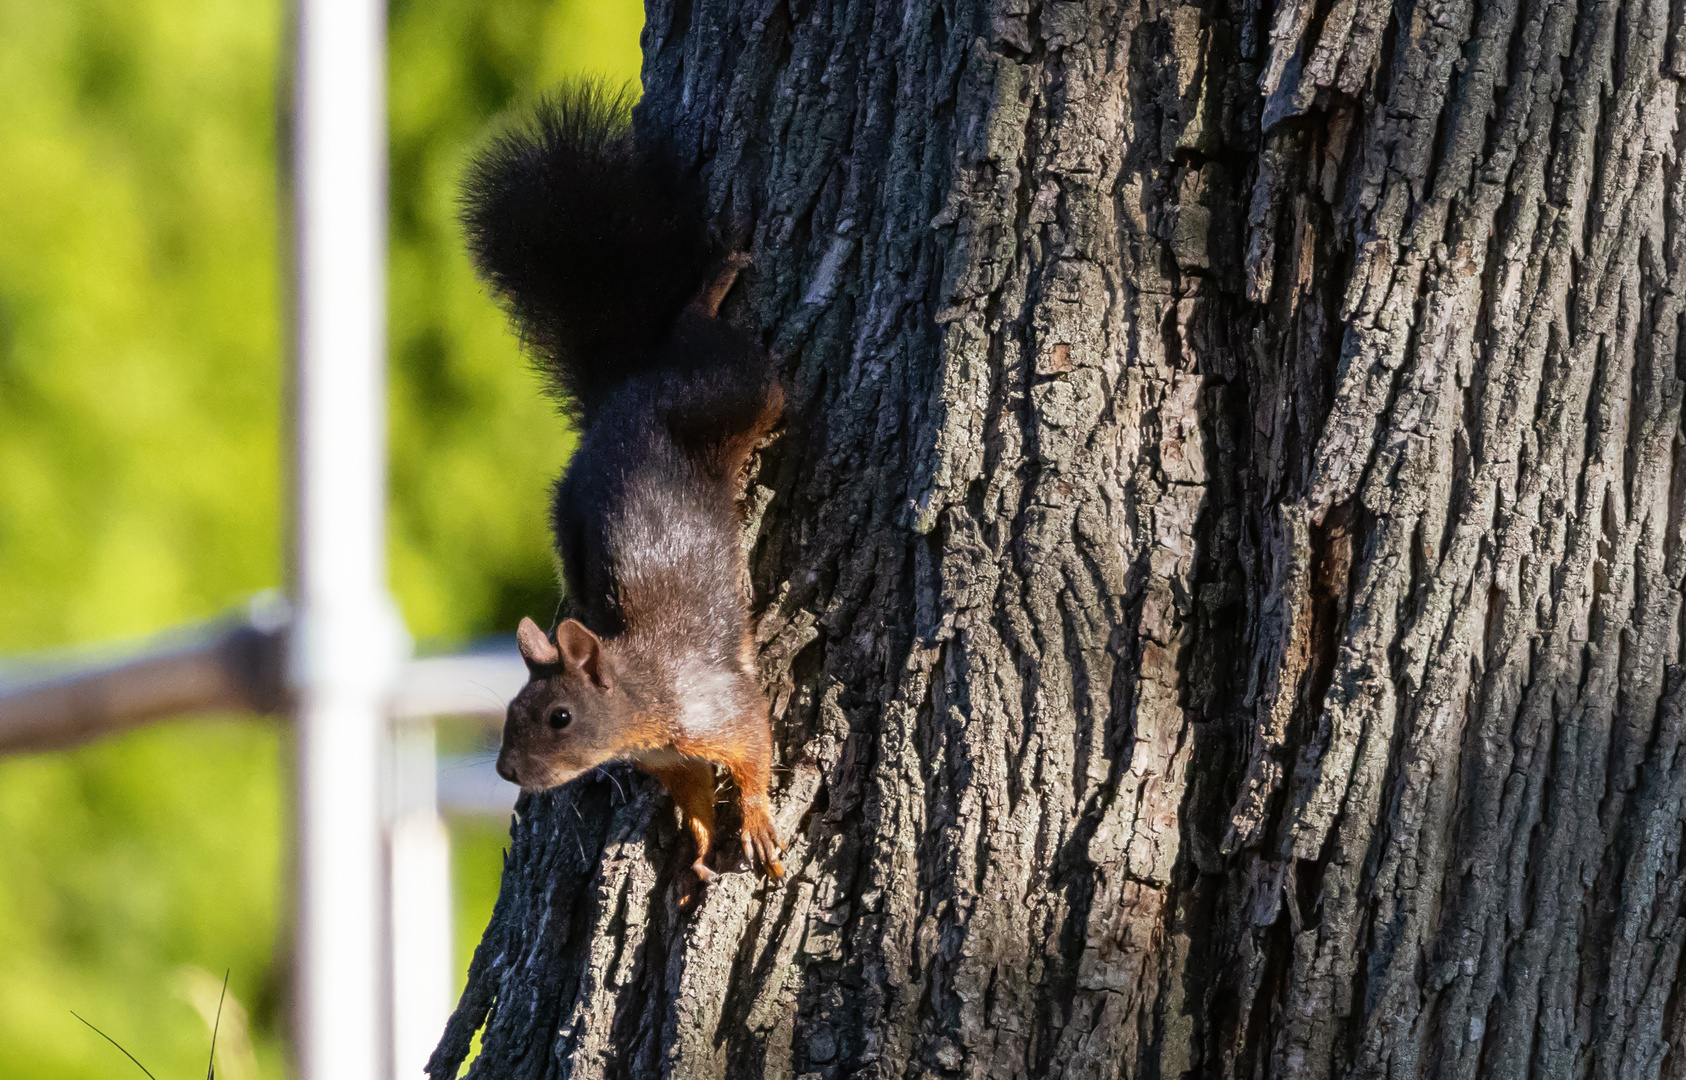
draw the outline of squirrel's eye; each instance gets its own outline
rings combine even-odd
[[[572,719],[568,708],[558,707],[550,710],[546,718],[548,726],[554,730],[560,730],[568,726]]]

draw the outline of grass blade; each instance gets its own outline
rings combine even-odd
[[[231,969],[225,969],[225,978],[223,983],[213,1027],[213,1034],[211,1042],[207,1073],[207,1080],[215,1080],[215,1054],[217,1038],[220,1027],[220,1017],[226,995],[227,986]]]
[[[151,1080],[156,1080],[152,1073],[122,1046],[104,1032],[72,1010],[71,1014],[115,1047],[127,1057]]]

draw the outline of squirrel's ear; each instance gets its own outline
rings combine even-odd
[[[573,619],[567,619],[557,629],[557,642],[561,654],[568,667],[579,669],[599,690],[607,691],[613,688],[609,665],[605,656],[601,639],[581,623]]]
[[[546,635],[530,618],[524,617],[518,626],[517,637],[520,654],[531,672],[539,667],[554,666],[560,662],[561,655],[557,647],[551,643]]]

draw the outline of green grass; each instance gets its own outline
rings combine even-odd
[[[279,0],[0,0],[0,363],[0,654],[139,635],[218,613],[283,579],[283,355],[276,131],[282,16]],[[248,1017],[257,1076],[283,1077],[288,924],[289,742],[280,723],[230,718],[168,724],[65,754],[0,759],[0,1076],[78,1080],[124,1076],[134,1067],[70,1015],[72,1008],[124,1045],[162,1080],[199,1074],[210,1038],[191,989],[229,969],[231,999]],[[543,517],[546,487],[569,451],[568,436],[471,273],[456,232],[454,190],[462,162],[493,116],[568,74],[592,68],[615,79],[635,77],[641,4],[624,0],[395,1],[391,6],[391,582],[413,634],[433,648],[512,629],[521,614],[548,614],[555,592]],[[454,821],[461,964],[491,909],[507,828],[499,822]]]
[[[6,868],[0,885],[0,1074],[9,1077],[112,1077],[133,1068],[70,1014],[71,1008],[108,1033],[163,1080],[202,1071],[210,1034],[182,991],[188,967],[231,972],[229,993],[251,1013],[262,1076],[282,1076],[279,1040],[285,971],[283,835],[286,827],[284,733],[279,723],[233,719],[163,725],[66,754],[0,760],[0,851]]]

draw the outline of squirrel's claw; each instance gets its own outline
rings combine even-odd
[[[778,856],[782,848],[778,841],[770,820],[763,815],[758,820],[746,821],[743,834],[743,846],[745,854],[752,864],[760,864],[770,879],[777,881],[784,877],[784,870]]]
[[[699,856],[690,869],[697,879],[695,885],[685,890],[678,900],[679,909],[688,909],[702,897],[706,895],[708,887],[719,875],[705,865],[704,857]]]

